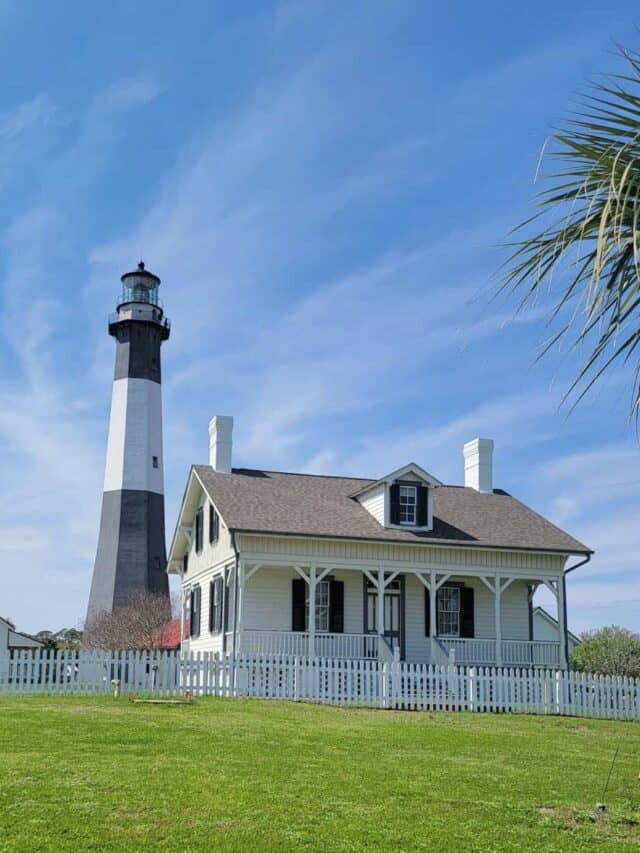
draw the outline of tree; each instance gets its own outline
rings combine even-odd
[[[580,644],[576,647],[572,656],[572,666],[579,671],[611,675],[627,676],[636,678],[640,677],[640,635],[631,631],[614,625],[582,634]]]
[[[49,650],[56,650],[58,647],[56,635],[49,631],[41,631],[34,635],[35,639],[42,643],[44,649]]]
[[[172,612],[171,602],[165,595],[139,590],[130,594],[122,605],[111,613],[104,611],[93,616],[86,622],[83,634],[83,646],[92,649],[152,649],[161,647],[162,641],[161,630],[171,618]]]
[[[554,305],[550,311],[551,335],[542,353],[568,338],[574,347],[584,348],[588,355],[567,394],[578,402],[598,378],[615,364],[631,362],[633,370],[631,407],[637,418],[640,411],[640,361],[636,352],[640,341],[640,54],[622,49],[623,73],[608,76],[589,89],[578,112],[552,139],[548,156],[561,164],[550,176],[550,186],[538,195],[537,212],[515,229],[527,235],[513,243],[502,287],[518,297],[521,309],[549,291]],[[542,228],[542,218],[549,214],[551,220]]]

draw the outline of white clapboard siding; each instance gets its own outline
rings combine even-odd
[[[39,651],[17,650],[0,659],[0,694],[92,695],[119,692],[122,696],[145,695],[169,696],[188,693],[198,696],[221,696],[292,700],[397,709],[551,714],[640,721],[640,679],[593,675],[541,669],[447,666],[356,659],[310,658],[294,655],[245,655],[241,657],[197,652],[186,656],[176,652],[142,651],[115,652]]]

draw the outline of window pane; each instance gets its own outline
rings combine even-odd
[[[415,486],[401,486],[399,490],[399,518],[400,524],[416,524],[416,516],[417,490]]]
[[[317,632],[329,632],[329,595],[330,583],[327,579],[317,584],[316,589],[315,616],[315,628]],[[308,629],[309,623],[309,587],[307,584],[305,605],[306,611],[306,623]]]
[[[443,636],[459,636],[460,608],[460,590],[456,587],[450,587],[444,586],[438,593],[438,633]]]

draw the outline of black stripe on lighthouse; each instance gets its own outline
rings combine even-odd
[[[124,378],[147,379],[156,383],[161,383],[161,372],[160,349],[163,338],[163,328],[152,322],[141,322],[133,320],[129,322],[122,322],[117,324],[114,330],[114,335],[117,341],[114,381]]]

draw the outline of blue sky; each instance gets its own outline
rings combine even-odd
[[[592,565],[570,576],[570,625],[575,631],[613,622],[640,629],[638,436],[628,419],[629,377],[619,371],[571,415],[559,406],[577,361],[563,349],[534,365],[535,348],[545,339],[544,303],[513,321],[513,304],[489,301],[507,233],[528,212],[539,153],[549,130],[566,114],[586,79],[617,65],[611,53],[617,41],[638,48],[637,4],[573,2],[520,5],[515,20],[512,3],[353,2],[209,3],[14,4],[0,1],[0,50],[4,80],[0,104],[0,611],[26,630],[76,625],[84,616],[97,537],[114,351],[105,323],[118,295],[119,277],[142,257],[162,279],[162,295],[174,329],[163,351],[167,526],[172,530],[189,465],[207,459],[207,421],[215,413],[235,414],[235,464],[286,470],[377,476],[412,459],[446,482],[463,481],[462,443],[478,434],[496,439],[496,485],[513,493],[598,550]]]

